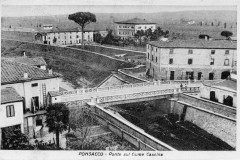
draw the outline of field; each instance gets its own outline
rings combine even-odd
[[[107,48],[103,46],[96,46],[86,45],[85,44],[84,49],[87,50],[99,53],[116,58],[127,61],[129,61],[137,65],[138,64],[145,64],[146,62],[146,54],[140,52],[136,52],[120,50],[117,49]],[[77,48],[81,48],[81,46],[71,46],[69,47]],[[125,54],[125,55],[121,57],[117,57],[116,55],[122,55],[120,54]]]
[[[126,62],[121,62],[116,60],[110,59],[106,57],[87,52],[74,50],[74,49],[50,46],[38,44],[34,44],[22,42],[7,40],[2,40],[1,45],[2,51],[1,56],[4,57],[18,56],[22,56],[22,52],[25,51],[27,56],[31,57],[40,56],[44,58],[48,65],[48,67],[52,67],[53,71],[57,72],[63,75],[63,78],[74,85],[75,88],[86,87],[94,87],[111,74],[111,71],[123,68],[133,67],[134,65],[130,63]]]

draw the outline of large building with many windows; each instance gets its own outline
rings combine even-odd
[[[46,44],[55,45],[66,45],[81,44],[82,38],[82,33],[81,29],[77,28],[61,29],[56,28],[58,29],[45,30],[47,31],[40,32],[35,35],[35,40],[40,41]],[[94,31],[90,30],[85,30],[83,35],[84,39],[84,42],[93,42],[93,35]]]
[[[152,41],[147,44],[147,57],[146,59],[147,75],[159,80],[176,80],[187,79],[206,80],[221,79],[225,79],[229,76],[231,71],[236,70],[237,60],[237,43],[233,41],[225,40],[202,40],[178,40],[156,41]]]
[[[150,22],[144,19],[134,18],[132,19],[131,19],[124,21],[114,22],[117,24],[116,29],[116,35],[120,36],[123,39],[129,38],[134,36],[136,32],[141,30],[145,31],[150,28],[151,28],[152,31],[154,31],[156,27],[156,23]]]

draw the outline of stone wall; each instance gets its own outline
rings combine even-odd
[[[227,117],[235,119],[236,117],[236,108],[223,105],[219,103],[213,102],[212,101],[200,98],[199,98],[185,94],[179,94],[178,99],[178,101],[181,101],[190,104],[194,106],[208,110],[213,112],[216,113],[223,115]]]
[[[189,121],[195,124],[209,133],[219,138],[233,147],[236,148],[236,122],[228,119],[225,119],[221,117],[208,113],[198,110],[194,108],[188,107],[187,110],[185,118],[186,121]]]
[[[197,100],[196,99],[189,102],[195,102],[195,105],[194,105],[180,101],[177,100],[179,99],[171,99],[171,113],[174,113],[179,115],[179,120],[181,119],[185,121],[188,121],[196,125],[211,134],[219,138],[230,145],[231,146],[235,148],[236,146],[236,120],[229,118],[225,117],[225,116],[218,113],[214,113],[214,111],[217,111],[216,108],[217,107],[213,108],[213,104],[211,106],[207,105],[207,103],[203,101]],[[185,115],[183,112],[185,107],[186,111]],[[217,106],[215,103],[214,105]],[[205,106],[203,107],[200,106]]]

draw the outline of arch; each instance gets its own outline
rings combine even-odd
[[[229,75],[230,77],[230,71],[224,71],[223,73],[222,71],[221,78],[222,79],[227,79],[228,77]]]
[[[216,102],[217,102],[217,100],[215,96],[215,91],[210,91],[210,100]]]
[[[228,95],[223,101],[223,104],[230,106],[233,106],[233,97]]]

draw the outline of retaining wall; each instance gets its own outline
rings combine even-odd
[[[121,137],[125,139],[137,147],[142,150],[159,150],[164,151],[173,150],[177,150],[162,142],[150,135],[146,133],[141,129],[137,127],[129,122],[125,121],[120,118],[115,118],[117,117],[111,114],[115,114],[110,112],[98,106],[94,106],[94,112],[98,118],[97,118],[101,124],[108,126],[111,131],[112,131]]]

